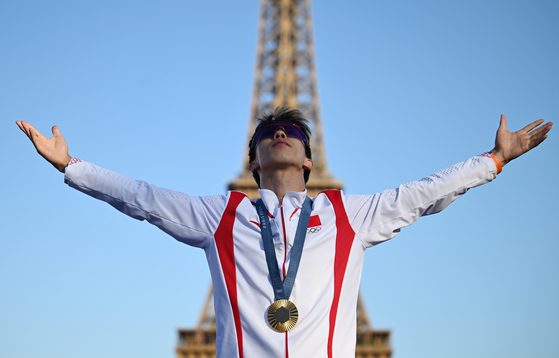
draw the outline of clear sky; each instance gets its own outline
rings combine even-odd
[[[0,2],[0,155],[2,167],[0,199],[0,357],[12,358],[174,357],[178,328],[195,326],[209,285],[209,273],[203,252],[179,243],[145,222],[138,222],[64,185],[62,176],[39,156],[13,122],[26,119],[46,135],[56,123],[67,139],[73,156],[148,182],[196,195],[225,193],[226,184],[240,172],[245,153],[245,139],[255,64],[258,12],[258,1],[4,1]],[[330,172],[344,181],[346,194],[371,194],[424,176],[491,149],[501,113],[507,114],[510,129],[516,130],[536,119],[559,121],[559,3],[555,1],[315,1],[313,9],[315,44],[322,117]],[[394,358],[559,357],[559,249],[558,218],[559,134],[556,127],[542,146],[505,167],[496,181],[467,193],[443,213],[420,220],[392,240],[367,251],[361,289],[374,327],[391,330]]]

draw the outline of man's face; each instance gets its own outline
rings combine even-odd
[[[255,154],[255,159],[250,164],[250,171],[259,170],[271,170],[292,168],[299,169],[311,169],[313,164],[311,160],[306,157],[305,152],[305,147],[303,143],[299,138],[292,136],[288,136],[283,127],[280,125],[275,128],[272,136],[261,139],[256,146]]]

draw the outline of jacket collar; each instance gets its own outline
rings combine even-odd
[[[293,209],[297,208],[301,208],[304,202],[307,195],[307,191],[306,189],[302,192],[289,192],[284,196],[283,201],[283,207],[290,207]],[[266,189],[260,189],[259,193],[266,207],[270,213],[275,216],[275,213],[272,212],[277,210],[275,209],[279,207],[279,201],[276,195],[273,191]]]

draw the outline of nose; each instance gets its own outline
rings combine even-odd
[[[273,138],[275,139],[282,138],[286,138],[287,136],[283,128],[282,127],[278,127],[275,131]]]

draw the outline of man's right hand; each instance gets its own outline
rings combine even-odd
[[[61,172],[64,172],[65,168],[72,158],[68,153],[68,147],[64,138],[56,125],[52,127],[53,138],[48,138],[43,135],[28,123],[24,121],[16,121],[16,123],[19,127],[28,137],[32,142],[39,154]]]

